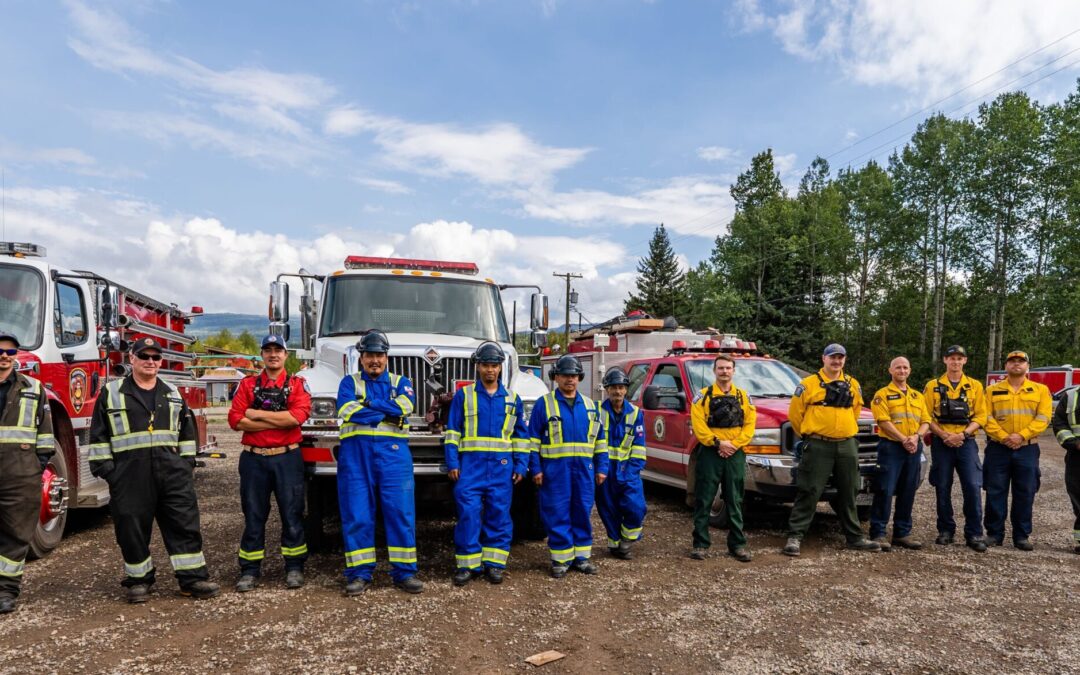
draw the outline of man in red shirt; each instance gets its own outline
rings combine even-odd
[[[275,495],[282,521],[281,548],[286,568],[286,588],[295,589],[304,585],[303,567],[308,554],[304,536],[304,464],[299,445],[301,438],[300,426],[309,417],[311,401],[304,379],[288,375],[284,367],[287,354],[285,341],[281,336],[269,335],[262,341],[261,354],[265,369],[258,375],[245,377],[238,386],[228,418],[231,428],[242,432],[243,451],[239,463],[241,502],[246,522],[238,553],[241,576],[236,586],[238,592],[250,591],[257,587],[264,557],[265,524],[269,514],[271,493]]]

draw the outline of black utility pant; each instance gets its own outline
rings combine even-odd
[[[208,579],[209,575],[202,549],[199,514],[193,479],[193,459],[179,457],[170,447],[152,447],[113,454],[115,468],[104,476],[110,487],[110,509],[117,539],[124,559],[126,576],[121,585],[153,584],[155,580],[155,572],[149,548],[153,522],[157,521],[176,577],[183,588],[196,581]]]
[[[1066,450],[1065,463],[1065,484],[1067,493],[1070,499],[1074,515],[1073,539],[1076,546],[1080,546],[1080,445],[1075,445]]]
[[[282,525],[281,536],[281,548],[286,570],[302,570],[308,555],[304,530],[305,469],[301,450],[295,449],[279,455],[265,456],[249,451],[242,452],[239,463],[241,504],[245,520],[245,526],[238,554],[241,575],[259,576],[262,561],[265,557],[265,525],[270,512],[271,494],[275,496]]]
[[[33,447],[24,448],[18,443],[1,443],[0,448],[0,596],[18,597],[28,546],[36,526],[41,505],[41,473],[40,463]]]

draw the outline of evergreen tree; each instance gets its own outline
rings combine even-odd
[[[631,293],[624,305],[624,312],[643,310],[656,317],[674,316],[678,319],[686,305],[686,275],[681,271],[665,227],[662,223],[655,231],[650,243],[648,256],[640,260],[637,268],[638,276],[636,283],[637,293]]]

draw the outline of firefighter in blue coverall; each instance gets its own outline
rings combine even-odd
[[[640,538],[646,509],[643,485],[640,473],[646,462],[646,451],[644,437],[644,413],[625,399],[630,381],[625,372],[619,367],[612,367],[605,373],[602,383],[608,398],[602,404],[605,435],[607,439],[610,472],[606,481],[598,487],[596,497],[597,509],[607,533],[609,550],[613,556],[626,560],[632,559],[631,545]]]
[[[346,562],[346,596],[359,595],[369,588],[375,565],[375,516],[377,499],[383,515],[392,580],[396,587],[410,593],[420,593],[424,586],[416,577],[415,510],[413,464],[408,442],[407,416],[413,412],[416,397],[408,378],[387,372],[389,341],[383,332],[373,330],[364,335],[355,347],[360,353],[361,372],[342,378],[337,395],[338,414],[342,421],[337,479]]]
[[[452,583],[462,587],[482,572],[493,585],[502,583],[512,538],[512,521],[510,510],[514,485],[526,474],[530,447],[523,406],[519,396],[506,390],[500,380],[506,355],[498,343],[488,342],[479,346],[472,358],[477,365],[477,381],[457,391],[451,403],[445,439],[445,455],[449,478],[455,482],[454,495],[458,518],[454,533],[456,556],[456,571]]]
[[[550,373],[558,388],[538,400],[531,415],[529,428],[531,440],[530,467],[534,481],[538,485],[541,514],[548,534],[548,545],[552,560],[551,575],[555,578],[564,578],[569,567],[586,574],[595,574],[598,570],[590,560],[592,547],[591,512],[594,503],[595,485],[602,485],[608,472],[608,455],[599,405],[577,391],[578,382],[584,377],[583,367],[576,357],[565,355],[557,360]]]

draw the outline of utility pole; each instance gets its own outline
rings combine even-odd
[[[570,304],[571,280],[575,278],[583,278],[581,274],[569,273],[563,273],[561,274],[556,272],[552,275],[556,277],[564,278],[566,287],[565,296],[565,312],[564,335],[567,347],[569,347]]]

